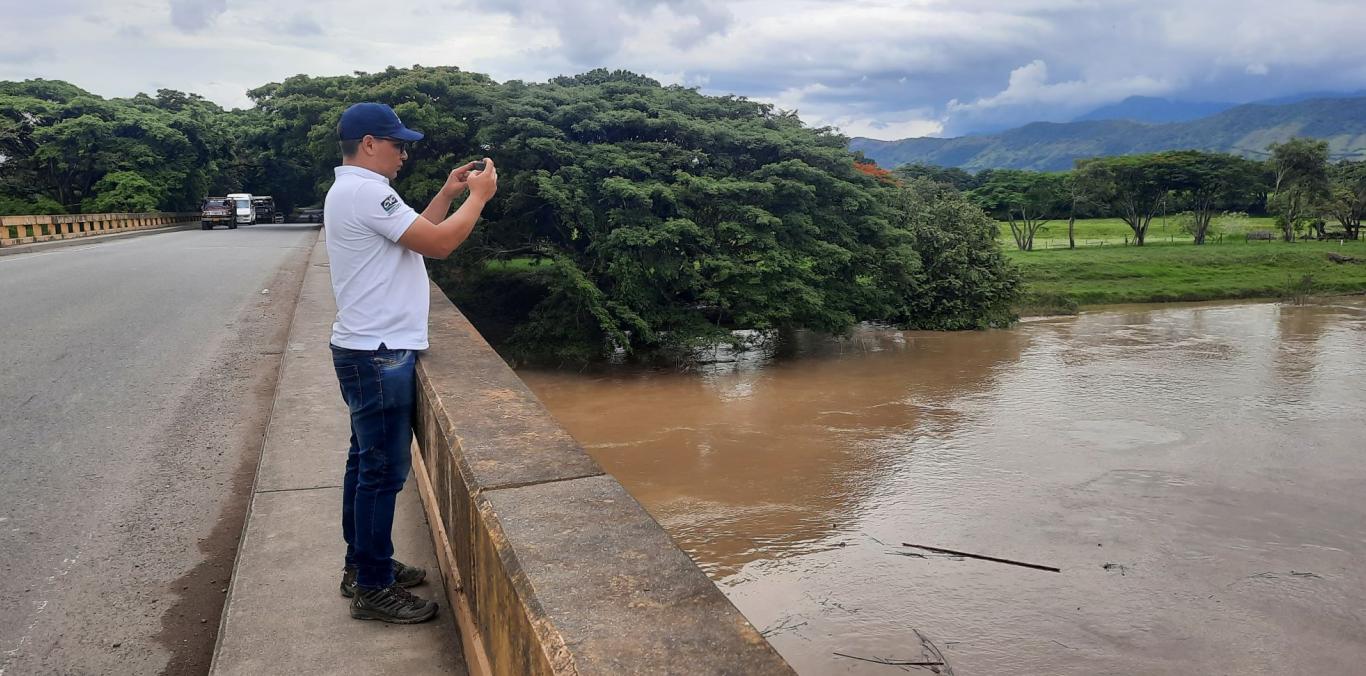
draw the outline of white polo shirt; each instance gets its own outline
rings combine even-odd
[[[335,168],[336,180],[325,197],[324,220],[332,284],[338,310],[330,342],[338,347],[361,350],[376,350],[382,342],[387,348],[425,350],[428,346],[429,282],[422,255],[397,244],[398,240],[419,215],[397,195],[384,176],[360,167],[340,166]]]

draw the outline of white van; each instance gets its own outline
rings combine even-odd
[[[253,207],[251,194],[243,193],[236,193],[225,196],[229,199],[233,201],[235,209],[235,223],[242,225],[250,225],[255,223],[255,211]]]

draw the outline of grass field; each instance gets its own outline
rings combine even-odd
[[[1123,245],[1127,238],[1132,239],[1133,233],[1127,224],[1116,218],[1078,220],[1075,225],[1075,236],[1078,247]],[[1273,219],[1268,217],[1230,219],[1216,216],[1207,244],[1244,244],[1246,232],[1260,230],[1280,233]],[[1175,216],[1158,216],[1150,223],[1145,246],[1192,244],[1192,237],[1180,230],[1180,219]],[[1067,219],[1049,221],[1035,236],[1035,250],[1068,248]],[[1006,249],[1016,249],[1008,224],[1001,222],[999,240]]]
[[[1109,247],[1023,251],[1008,250],[1006,255],[1020,267],[1027,283],[1026,297],[1020,309],[1023,315],[1073,311],[1078,305],[1209,300],[1284,296],[1306,275],[1312,276],[1311,294],[1366,293],[1366,241],[1332,242],[1303,241],[1289,244],[1281,241],[1241,243],[1197,247],[1192,244],[1136,247]],[[1327,256],[1331,252],[1358,258],[1358,263],[1333,263]]]

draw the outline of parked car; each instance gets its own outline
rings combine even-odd
[[[201,211],[201,230],[210,230],[217,225],[222,224],[232,229],[236,229],[234,202],[226,197],[207,197],[202,204]]]

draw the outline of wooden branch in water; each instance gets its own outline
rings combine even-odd
[[[838,652],[832,653],[838,656],[890,666],[944,666],[944,662],[932,661],[911,661],[891,660],[880,658],[869,658],[846,654]]]
[[[1061,573],[1059,568],[1010,560],[1006,559],[929,546],[907,543],[902,543],[902,546],[916,548],[936,552],[977,559],[1047,571]]]
[[[912,628],[913,631],[920,640],[922,644],[922,648],[929,651],[932,656],[942,662],[943,672],[946,676],[954,676],[954,672],[946,657],[938,647],[926,636],[918,629]],[[930,667],[936,673],[941,673],[937,667]]]

